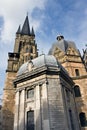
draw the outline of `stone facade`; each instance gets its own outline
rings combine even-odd
[[[9,53],[8,54],[9,58],[8,59],[8,64],[6,72],[6,78],[3,95],[3,104],[2,108],[3,114],[3,130],[13,130],[14,118],[14,112],[15,96],[15,88],[13,86],[13,81],[16,77],[17,72],[21,65],[30,59],[32,59],[38,56],[37,47],[36,43],[35,42],[35,36],[33,28],[30,34],[30,28],[29,26],[28,15],[25,20],[24,24],[21,31],[20,27],[19,27],[17,32],[16,33],[15,43],[14,47],[14,51]]]
[[[54,45],[54,50],[51,50],[51,54],[53,54],[56,58],[68,72],[69,74],[72,78],[75,83],[74,89],[75,95],[75,99],[78,113],[78,117],[81,124],[81,130],[87,130],[87,73],[86,68],[87,66],[84,66],[87,64],[84,64],[83,58],[82,58],[80,53],[74,44],[75,43],[73,43],[69,41],[64,40],[64,37],[62,38],[58,41],[57,42],[55,46]],[[85,115],[82,117],[80,117],[81,114]],[[61,47],[60,45],[61,42]],[[60,35],[59,37],[61,37]]]
[[[58,65],[58,67],[56,64],[57,62],[53,56],[40,56],[32,61],[34,69],[33,70],[29,70],[27,69],[29,65],[22,65],[24,66],[19,69],[18,75],[14,81],[14,85],[16,89],[16,98],[15,103],[16,101],[15,111],[15,115],[14,130],[30,130],[28,129],[35,130],[80,130],[79,122],[78,119],[77,114],[74,97],[73,91],[72,87],[73,89],[74,84],[72,80],[68,75],[65,70]],[[34,114],[32,118],[30,115],[30,119],[27,114],[33,112],[34,112]],[[25,71],[25,67],[26,69],[26,74]],[[38,63],[39,65],[39,66],[37,65]],[[49,61],[47,60],[50,59]],[[23,70],[24,67],[24,72]],[[22,69],[22,74],[21,72]]]
[[[22,29],[19,27],[16,33],[15,43],[14,47],[14,51],[8,53],[8,64],[6,72],[6,78],[3,95],[3,104],[2,108],[3,114],[3,130],[13,130],[14,118],[14,111],[15,99],[16,101],[16,107],[15,124],[14,128],[17,130],[17,126],[19,126],[19,124],[22,124],[19,129],[21,130],[24,129],[26,120],[27,118],[25,113],[34,115],[36,119],[32,119],[32,122],[36,123],[36,129],[47,130],[51,129],[52,130],[56,130],[57,128],[61,128],[61,130],[65,128],[71,130],[71,126],[73,130],[79,130],[78,121],[79,120],[81,130],[87,130],[87,87],[86,89],[87,83],[87,64],[86,66],[87,58],[87,49],[84,51],[83,58],[73,42],[64,40],[64,37],[62,36],[57,37],[58,42],[54,44],[49,52],[49,54],[54,55],[56,58],[62,65],[68,72],[72,79],[75,84],[73,88],[75,99],[76,104],[77,112],[73,104],[74,103],[74,99],[72,94],[67,92],[66,87],[67,86],[71,84],[67,84],[68,82],[59,75],[60,79],[63,79],[59,81],[58,77],[53,79],[52,80],[52,75],[45,77],[46,75],[42,76],[37,79],[34,78],[33,84],[32,85],[32,80],[30,80],[31,84],[28,84],[28,80],[21,83],[17,83],[17,89],[13,86],[13,82],[15,79],[17,75],[17,73],[22,64],[26,63],[27,61],[31,62],[28,69],[33,71],[36,69],[34,68],[33,68],[31,60],[37,57],[38,55],[37,49],[37,45],[35,41],[35,36],[33,28],[30,31],[30,29],[28,17],[27,15],[24,23]],[[34,89],[34,93],[35,91],[36,95],[34,95],[34,99],[27,99],[26,95],[27,91],[31,88],[32,91],[32,86]],[[58,88],[61,93],[61,99],[59,102],[60,105],[58,106],[57,101],[52,99],[56,98],[54,97],[56,88],[57,90]],[[70,123],[70,120],[72,120],[69,116],[70,113],[71,117],[73,112],[74,125],[75,124],[74,128],[73,129],[73,124]],[[62,126],[54,121],[58,119],[60,123],[63,122]],[[60,110],[60,107],[62,112],[63,113],[58,113],[59,112],[54,106]],[[55,118],[56,112],[60,117],[61,115],[60,119],[56,116]],[[67,120],[66,122],[65,114],[68,113],[67,116]],[[77,119],[76,119],[75,114],[78,113],[78,115]],[[55,85],[55,89],[53,89],[53,82]],[[39,112],[42,116],[38,118]],[[19,108],[18,107],[19,102],[21,107]],[[72,108],[73,110],[72,112],[69,108]],[[68,96],[70,96],[70,99],[67,99]],[[50,106],[52,100],[52,107]],[[21,115],[19,117],[19,110]],[[76,121],[77,122],[77,127],[76,125],[75,121]],[[44,82],[48,82],[50,84],[48,84]],[[63,86],[61,87],[61,91],[59,86]],[[44,109],[43,106],[47,106]],[[55,112],[52,112],[54,108]],[[16,98],[15,95],[15,90],[16,92]],[[26,112],[31,111],[31,113]],[[21,123],[21,121],[22,117],[23,119]],[[23,98],[23,101],[20,99]],[[58,82],[62,82],[61,84]],[[48,116],[50,117],[48,120]],[[55,124],[55,128],[53,127]],[[58,96],[58,92],[57,95],[55,96]],[[49,88],[52,87],[52,89]],[[45,93],[45,95],[42,94]],[[44,86],[46,87],[41,87]],[[35,114],[34,112],[35,109]]]
[[[2,105],[0,105],[0,130],[2,130],[2,118],[3,120],[2,111]]]
[[[16,73],[14,73],[10,72],[10,74],[8,71],[6,76],[8,76],[6,78],[4,91],[3,100],[3,105],[2,109],[3,113],[3,130],[12,130],[13,129],[14,115],[14,108],[15,100],[14,102],[15,96],[15,92],[14,94],[15,90],[13,87],[13,80],[15,79],[16,75]]]

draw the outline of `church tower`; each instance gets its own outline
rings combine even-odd
[[[86,62],[87,64],[86,54],[87,56],[86,49],[84,52],[84,56],[82,57],[74,42],[65,40],[63,36],[59,36],[58,35],[57,40],[53,45],[49,52],[50,56],[51,54],[55,56],[56,58],[68,72],[70,76],[73,80],[75,84],[73,87],[75,97],[76,105],[78,113],[79,123],[80,121],[81,130],[87,130],[87,72],[86,70],[87,66]]]
[[[20,66],[24,63],[31,59],[33,59],[38,56],[37,47],[37,45],[35,41],[35,35],[33,27],[31,28],[33,29],[30,29],[29,20],[28,21],[28,16],[26,16],[22,29],[21,30],[21,26],[19,26],[18,31],[17,29],[15,41],[14,50],[13,52],[9,52],[8,55],[9,59],[8,57],[8,64],[6,72],[6,79],[4,88],[3,101],[3,109],[2,107],[3,113],[3,130],[13,130],[14,114],[15,95],[15,90],[13,86],[13,81],[15,78],[17,74],[17,70],[18,71]]]

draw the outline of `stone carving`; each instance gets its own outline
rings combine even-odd
[[[34,66],[32,61],[30,59],[28,66],[29,73],[31,70],[32,72],[32,70]]]

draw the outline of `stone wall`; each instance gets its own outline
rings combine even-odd
[[[13,130],[14,116],[14,110],[15,100],[14,102],[15,98],[15,90],[13,86],[13,80],[15,79],[16,75],[16,73],[8,72],[7,71],[6,76],[5,87],[4,87],[3,102],[2,110],[3,114],[3,130]]]

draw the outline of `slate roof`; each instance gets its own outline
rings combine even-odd
[[[21,33],[23,35],[30,35],[30,29],[28,17],[27,15],[23,25]]]
[[[32,26],[31,35],[34,36],[35,36],[35,35],[33,27]]]
[[[20,25],[19,26],[17,31],[16,34],[26,35],[30,36],[34,36],[35,38],[35,34],[33,26],[31,30],[30,29],[30,28],[28,16],[26,16],[24,23],[22,27],[22,29]]]
[[[56,59],[53,55],[42,55],[30,61],[32,62],[34,67],[37,68],[44,66],[49,66],[47,67],[51,66],[50,67],[52,66],[61,68],[65,71],[63,67],[61,65]],[[17,74],[18,76],[30,71],[28,69],[29,61],[25,63],[20,67],[20,68]]]
[[[65,53],[66,53],[68,48],[71,47],[73,47],[78,53],[78,50],[74,42],[70,41],[67,41],[63,39],[59,40],[58,42],[58,40],[54,43],[53,44],[51,48],[48,53],[50,55],[52,55],[53,54],[56,47],[63,51]]]
[[[20,24],[16,33],[17,34],[21,34],[21,29]]]

